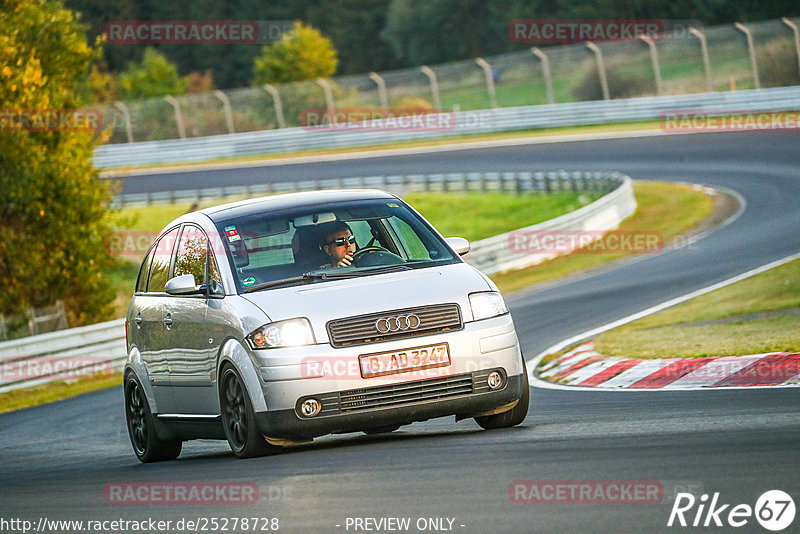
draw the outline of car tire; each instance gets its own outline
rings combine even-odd
[[[522,380],[523,391],[518,403],[512,408],[504,412],[496,414],[474,418],[478,425],[487,430],[491,429],[512,427],[518,425],[523,422],[527,415],[529,407],[529,402],[530,392],[526,366],[523,356],[522,365],[523,369]]]
[[[160,439],[156,434],[154,417],[150,408],[144,391],[138,379],[133,373],[128,373],[124,383],[126,420],[129,435],[134,452],[141,463],[146,463],[176,459],[180,454],[182,447],[182,441],[178,440],[166,441]]]
[[[269,444],[257,426],[253,407],[243,381],[238,372],[232,365],[225,365],[220,372],[219,391],[222,420],[226,437],[230,447],[236,456],[240,458],[250,458],[278,453],[282,447]]]

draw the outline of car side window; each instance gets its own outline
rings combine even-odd
[[[147,292],[164,292],[165,287],[168,277],[173,250],[178,236],[178,228],[176,227],[163,235],[159,240],[154,248],[153,258],[151,263],[147,286]]]
[[[206,235],[199,227],[192,225],[185,225],[181,235],[176,256],[173,276],[179,276],[191,273],[194,277],[196,286],[205,284],[206,263],[208,259],[208,239]],[[212,253],[209,263],[210,293],[221,293],[221,278]]]
[[[150,265],[152,260],[155,249],[153,246],[148,252],[145,257],[140,268],[140,269],[135,288],[135,293],[145,292],[147,288],[147,283]]]

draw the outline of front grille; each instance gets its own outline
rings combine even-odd
[[[462,329],[462,321],[458,304],[437,305],[388,311],[360,316],[334,320],[326,324],[332,346],[337,347],[376,342],[388,339],[393,339]],[[420,318],[418,327],[390,332],[382,333],[376,328],[376,323],[382,319],[400,316],[406,316],[412,314]]]
[[[318,416],[346,414],[381,408],[394,407],[487,392],[489,388],[485,387],[486,377],[490,371],[482,371],[439,378],[414,381],[390,385],[356,389],[313,396],[322,402],[322,410]],[[296,410],[300,417],[306,419],[300,412],[300,404],[309,397],[303,397],[297,401]]]

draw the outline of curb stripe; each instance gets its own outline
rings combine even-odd
[[[554,375],[550,380],[557,381],[569,375],[590,364],[604,359],[602,356],[598,355],[589,357]]]
[[[798,374],[800,367],[800,354],[795,353],[772,354],[760,360],[714,384],[715,387],[734,386],[752,386],[775,385],[786,381]]]
[[[683,359],[676,361],[670,365],[659,370],[653,373],[629,386],[632,388],[661,388],[672,383],[687,374],[705,365],[714,360],[714,358],[694,358],[690,359]]]
[[[593,342],[587,342],[561,357],[556,364],[551,363],[547,372],[534,374],[536,378],[556,386],[599,387],[606,390],[695,389],[722,387],[757,387],[778,386],[795,387],[800,386],[800,353],[769,353],[741,356],[656,359],[627,359],[605,356],[595,351]]]
[[[627,360],[620,362],[585,380],[577,385],[580,386],[596,386],[608,380],[632,367],[642,362],[642,360]]]

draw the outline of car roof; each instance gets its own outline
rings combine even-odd
[[[344,189],[342,190],[328,190],[301,192],[275,195],[250,199],[207,208],[194,212],[206,215],[215,222],[221,222],[232,219],[255,214],[307,206],[322,205],[347,201],[354,201],[376,199],[396,199],[394,195],[385,191],[374,189]]]

